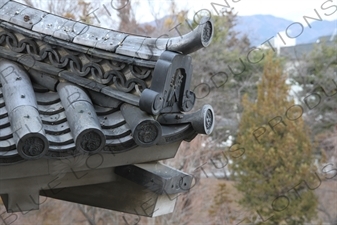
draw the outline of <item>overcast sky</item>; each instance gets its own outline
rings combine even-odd
[[[177,10],[189,10],[189,18],[192,19],[194,14],[200,10],[205,9],[209,10],[213,13],[215,13],[213,6],[218,10],[224,7],[228,9],[227,4],[237,12],[239,16],[243,16],[261,14],[266,14],[290,20],[295,22],[299,22],[305,25],[303,16],[308,16],[316,18],[320,15],[323,20],[337,20],[337,0],[174,0],[178,8]],[[154,14],[159,19],[166,15],[171,14],[169,8],[170,4],[173,0],[129,0],[136,13],[136,18],[138,22],[150,22],[154,20]],[[112,6],[116,6],[116,0],[85,0],[90,3],[93,10],[100,8],[100,11],[95,11],[102,22],[102,23],[96,25],[107,27],[112,29],[116,29],[116,25],[117,13]],[[48,2],[55,0],[33,0],[36,4],[34,5],[38,8],[48,11]],[[55,1],[61,2],[65,0],[57,0]],[[17,0],[16,1],[22,2],[25,0]]]
[[[303,16],[309,16],[318,18],[315,10],[316,8],[318,14],[325,20],[332,20],[337,19],[337,0],[233,0],[227,0],[227,3],[241,16],[261,14],[267,14],[291,20],[295,22],[303,20]],[[179,1],[176,1],[180,9],[187,9],[191,12],[191,16],[193,16],[193,12],[196,12],[202,9],[207,9],[214,12],[214,10],[211,3],[217,3],[221,5],[227,5],[225,0],[183,0]],[[140,0],[141,7],[144,11],[140,19],[144,21],[149,21],[154,18],[144,12],[150,8],[148,5],[150,3],[157,12],[161,11],[164,14],[165,5],[169,4],[170,0],[149,0],[148,2],[145,0]],[[217,9],[221,9],[223,7],[214,5]],[[240,1],[235,3],[234,1]]]

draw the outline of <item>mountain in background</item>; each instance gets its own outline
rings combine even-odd
[[[270,15],[254,15],[252,16],[238,16],[238,24],[234,29],[242,34],[247,34],[250,40],[252,45],[256,46],[261,44],[277,34],[279,32],[284,30],[288,26],[292,23],[292,21],[280,18],[275,17]]]
[[[280,32],[285,31],[289,25],[289,34],[294,36],[300,34],[296,39],[296,44],[300,44],[311,43],[316,42],[319,37],[331,35],[335,32],[337,36],[337,20],[331,21],[318,21],[308,20],[314,22],[310,23],[311,28],[305,26],[307,25],[304,20],[299,22],[305,27],[303,33],[301,33],[301,26],[297,24],[291,25],[295,22],[293,21],[277,17],[270,15],[255,15],[251,16],[238,16],[237,26],[234,29],[242,34],[247,34],[251,42],[252,46],[258,46],[275,36]],[[166,16],[162,18],[155,21],[139,24],[143,27],[147,26],[158,27],[164,27],[165,21],[169,18],[177,22],[176,16]],[[176,22],[174,24],[178,25],[180,23]],[[177,35],[176,31],[172,32]],[[154,34],[158,36],[161,34]]]
[[[269,15],[254,15],[252,16],[238,16],[238,24],[235,29],[243,34],[243,33],[247,33],[250,40],[253,46],[257,46],[261,44],[271,38],[277,35],[278,33],[286,30],[289,25],[289,35],[296,35],[300,34],[296,39],[296,44],[300,44],[309,43],[315,42],[319,37],[323,36],[332,35],[337,28],[337,20],[331,21],[315,21],[310,24],[311,28],[306,26],[302,34],[300,25],[297,24],[291,25],[295,22]],[[304,26],[306,25],[305,20],[299,22]]]

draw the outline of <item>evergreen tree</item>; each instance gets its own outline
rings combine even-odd
[[[238,135],[236,140],[244,154],[239,158],[233,159],[232,171],[236,181],[236,187],[242,195],[239,203],[249,211],[256,215],[255,224],[301,224],[312,221],[316,215],[317,200],[312,190],[320,185],[320,181],[315,172],[315,168],[313,165],[312,148],[307,130],[301,117],[303,112],[299,106],[294,106],[294,102],[289,100],[288,95],[289,87],[285,84],[286,78],[280,60],[273,57],[272,52],[266,55],[262,77],[258,87],[257,101],[251,102],[246,94],[243,98],[242,105],[244,109],[240,123]]]

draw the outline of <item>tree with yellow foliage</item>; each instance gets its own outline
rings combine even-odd
[[[254,215],[250,221],[256,224],[303,224],[307,222],[312,222],[316,215],[317,200],[313,191],[321,183],[313,163],[312,148],[307,128],[302,120],[303,108],[288,98],[289,86],[285,84],[286,78],[280,60],[276,58],[270,52],[265,56],[263,73],[258,88],[258,95],[256,101],[251,101],[247,95],[243,96],[242,105],[244,109],[241,119],[236,142],[244,152],[242,156],[233,160],[231,168],[236,184],[236,188],[242,195],[239,203]]]

